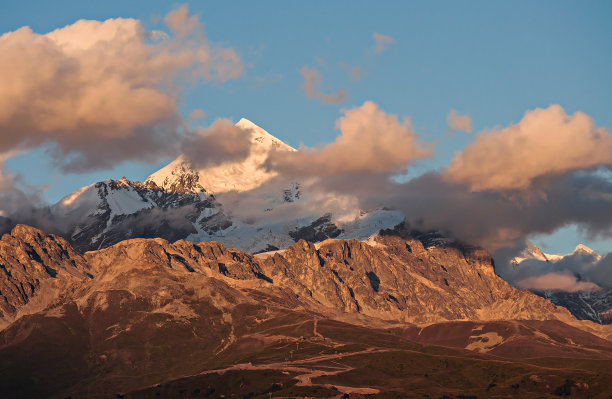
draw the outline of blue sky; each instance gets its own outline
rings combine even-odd
[[[472,140],[475,133],[447,133],[446,116],[451,109],[470,116],[474,132],[518,122],[527,110],[559,103],[569,114],[580,110],[592,117],[598,126],[612,126],[612,40],[612,1],[573,2],[565,1],[511,2],[399,1],[382,3],[357,1],[307,2],[266,1],[222,2],[201,1],[188,3],[190,12],[200,16],[210,40],[232,48],[241,56],[246,69],[238,79],[186,87],[181,95],[180,110],[185,116],[195,109],[205,110],[207,117],[199,122],[206,126],[219,116],[236,120],[246,117],[294,147],[303,144],[309,146],[331,142],[339,134],[334,125],[342,110],[361,105],[366,100],[375,101],[385,112],[409,117],[423,140],[436,143],[434,157],[418,164],[416,171],[447,166],[454,153]],[[0,15],[0,32],[4,33],[28,25],[37,33],[45,33],[83,19],[103,20],[116,17],[139,18],[148,29],[164,29],[160,19],[178,4],[161,1],[60,1],[51,2],[13,2],[3,5]],[[7,161],[7,168],[21,175],[27,185],[46,186],[45,199],[53,203],[76,188],[104,179],[125,176],[132,180],[141,180],[170,160],[161,158],[156,164],[121,163],[111,170],[67,174],[53,168],[43,149],[37,149]],[[341,103],[328,104],[306,96],[301,87],[303,80],[300,70],[305,64],[320,71],[324,92],[346,91],[348,99]],[[575,229],[569,228],[553,237],[538,239],[550,252],[571,250],[576,243],[585,239]],[[382,53],[375,53],[373,36],[375,32],[392,37],[394,41]],[[612,249],[609,241],[592,240],[588,243],[604,253]],[[360,80],[354,80],[343,65],[358,66],[363,72]]]

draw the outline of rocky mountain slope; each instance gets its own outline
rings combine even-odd
[[[604,287],[600,287],[587,290],[581,290],[572,292],[557,290],[532,290],[537,294],[560,306],[567,308],[575,317],[581,320],[590,320],[602,324],[612,324],[612,289]],[[563,255],[555,254],[547,254],[542,251],[534,244],[530,242],[526,249],[521,253],[519,257],[514,258],[512,262],[516,268],[526,267],[530,267],[529,261],[546,262],[553,264],[565,262],[575,258],[585,263],[586,268],[589,264],[593,264],[601,259],[601,255],[595,251],[580,243],[571,253]]]
[[[463,393],[512,395],[519,391],[536,397],[562,389],[600,394],[612,377],[605,365],[612,365],[611,331],[604,326],[575,320],[567,311],[527,291],[515,289],[496,276],[489,255],[481,249],[455,245],[431,246],[416,237],[378,236],[366,242],[333,239],[317,244],[300,241],[286,250],[252,255],[212,242],[194,243],[183,239],[172,243],[160,238],[124,240],[108,248],[79,255],[65,241],[22,224],[2,238],[2,260],[10,263],[10,273],[0,274],[1,287],[17,286],[17,269],[32,268],[19,281],[31,274],[40,288],[25,296],[4,296],[4,300],[18,315],[0,333],[0,390],[5,397],[126,396],[130,397],[219,395],[325,397],[340,394],[352,395],[381,394],[408,397],[415,391],[442,395]],[[516,354],[528,344],[530,360]],[[47,306],[27,307],[42,298]],[[449,379],[449,370],[461,377]],[[49,295],[44,287],[54,287]]]
[[[569,292],[559,291],[549,291],[535,292],[538,294],[558,305],[566,308],[577,318],[581,320],[589,320],[603,324],[612,324],[612,289],[607,289],[603,288],[599,290]]]
[[[169,268],[173,273],[198,275],[225,281],[253,280],[264,289],[290,291],[311,310],[348,314],[354,313],[382,319],[421,324],[452,320],[545,319],[571,320],[568,312],[525,290],[517,290],[496,275],[489,254],[481,248],[450,246],[426,246],[418,239],[389,235],[375,236],[364,242],[354,240],[329,239],[317,244],[301,240],[287,249],[253,255],[234,249],[227,249],[219,242],[202,242],[198,244],[183,239],[172,243],[160,238],[124,240],[106,249],[77,254],[65,240],[25,225],[19,225],[1,239],[4,250],[0,255],[13,263],[3,276],[3,285],[23,286],[30,279],[40,284],[49,281],[64,281],[63,287],[81,284],[94,287],[108,278],[136,267]],[[38,294],[34,291],[4,299],[14,309],[18,309]],[[25,272],[17,275],[21,262],[26,263]]]
[[[136,237],[146,238],[159,237],[170,240],[185,239],[197,242],[214,240],[250,252],[258,252],[287,247],[302,238],[317,241],[329,238],[350,238],[363,239],[385,228],[391,228],[404,220],[400,212],[384,209],[373,209],[366,212],[360,209],[344,210],[353,217],[339,219],[325,207],[313,206],[307,211],[310,198],[299,182],[288,182],[263,189],[259,188],[276,176],[262,167],[270,151],[296,151],[245,118],[235,124],[249,136],[252,144],[249,156],[243,160],[197,169],[183,155],[148,177],[144,183],[130,181],[126,179],[102,181],[82,188],[70,194],[51,207],[51,216],[58,230],[79,250],[93,250],[107,247],[124,239]],[[250,207],[256,204],[257,221],[247,216],[236,216],[233,207],[242,207],[235,199],[247,201]],[[272,214],[279,209],[280,217]]]
[[[76,252],[66,240],[58,236],[45,234],[39,230],[23,225],[17,225],[10,234],[5,234],[0,240],[0,328],[4,327],[23,314],[32,313],[43,309],[58,298],[61,292],[65,290],[69,285],[79,282],[83,282],[91,279],[90,267],[81,254]]]

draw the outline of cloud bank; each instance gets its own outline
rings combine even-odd
[[[170,32],[146,31],[138,19],[116,18],[103,21],[81,20],[46,34],[35,33],[27,26],[0,36],[0,51],[4,60],[0,65],[0,84],[3,94],[0,98],[0,152],[29,149],[46,145],[55,163],[64,171],[84,171],[110,167],[124,160],[152,161],[176,152],[184,124],[177,111],[177,95],[183,82],[214,80],[224,81],[239,76],[244,68],[239,57],[231,48],[221,47],[209,41],[197,16],[189,16],[186,5],[168,13],[164,19]]]
[[[598,285],[587,281],[578,281],[574,275],[570,275],[563,273],[548,273],[548,274],[530,277],[523,280],[518,281],[517,284],[519,287],[539,291],[544,291],[548,290],[559,291],[574,292],[579,291],[596,290],[600,288]]]
[[[343,111],[345,115],[337,120],[336,125],[341,133],[333,143],[315,149],[301,148],[296,152],[273,152],[268,160],[267,167],[288,176],[297,177],[324,177],[368,172],[385,173],[400,173],[413,161],[429,156],[431,152],[419,143],[409,119],[404,119],[401,123],[396,115],[390,115],[379,109],[378,105],[367,100],[362,106]]]
[[[593,120],[581,111],[568,116],[560,105],[552,105],[547,108],[528,111],[519,123],[503,128],[498,128],[480,133],[472,144],[454,157],[445,175],[452,181],[468,184],[473,191],[496,190],[528,189],[538,177],[553,174],[559,175],[577,170],[583,170],[599,166],[612,166],[612,136],[607,129],[595,127]]]

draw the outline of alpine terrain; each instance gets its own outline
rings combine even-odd
[[[3,397],[261,397],[424,397],[509,396],[536,397],[571,394],[595,397],[607,394],[612,383],[612,327],[601,324],[609,321],[610,295],[606,290],[583,292],[532,292],[515,288],[498,276],[491,256],[483,249],[454,241],[436,232],[422,232],[409,229],[401,212],[386,208],[362,210],[345,198],[314,196],[307,181],[283,181],[264,166],[270,151],[296,151],[244,118],[235,125],[251,140],[251,152],[243,159],[197,169],[184,154],[140,183],[123,179],[98,182],[72,192],[48,210],[57,236],[20,223],[0,239],[0,391]],[[531,262],[558,262],[565,257],[548,255],[532,245],[514,263],[519,269]],[[584,246],[576,252],[597,257]]]
[[[577,318],[583,320],[589,320],[603,324],[612,324],[612,289],[597,286],[590,282],[591,287],[584,290],[540,290],[534,289],[533,292],[546,298],[557,305],[565,307]],[[574,260],[582,264],[592,265],[601,260],[601,255],[584,245],[580,243],[573,252],[563,255],[545,253],[533,243],[529,242],[528,247],[522,252],[520,256],[513,259],[512,264],[517,268],[529,267],[533,261],[536,266],[541,262],[545,262],[553,267]],[[577,274],[578,279],[582,277]]]
[[[361,242],[353,239],[327,239],[317,244],[301,240],[286,249],[252,255],[215,242],[169,241],[160,238],[123,240],[107,248],[79,254],[63,238],[20,224],[0,240],[1,273],[0,390],[4,397],[113,397],[139,398],[156,397],[346,397],[501,396],[542,397],[571,394],[603,398],[612,384],[612,331],[609,327],[575,319],[567,310],[525,290],[517,290],[497,276],[490,256],[483,249],[451,243],[436,244],[405,232],[390,229]]]
[[[384,228],[391,228],[405,219],[400,212],[386,209],[343,209],[343,215],[335,215],[329,210],[314,207],[308,209],[309,193],[304,191],[300,182],[289,182],[282,186],[271,184],[269,188],[263,185],[274,179],[275,173],[264,170],[263,166],[270,151],[296,151],[245,118],[236,124],[252,142],[250,154],[244,160],[197,169],[183,155],[148,177],[143,183],[130,181],[126,179],[102,181],[76,190],[51,207],[51,213],[61,233],[80,251],[105,248],[126,238],[148,238],[159,237],[170,240],[185,239],[195,242],[214,240],[248,252],[256,252],[284,248],[301,239],[317,242],[329,238],[349,238],[364,239]],[[261,220],[254,221],[247,217],[234,216],[236,194],[241,198],[253,198],[260,207]],[[275,216],[276,209],[281,216]],[[230,203],[224,205],[226,198]]]

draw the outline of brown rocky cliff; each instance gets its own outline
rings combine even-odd
[[[516,290],[495,274],[491,259],[487,252],[478,248],[432,247],[425,249],[419,240],[385,236],[368,243],[351,240],[329,240],[317,245],[301,241],[281,253],[277,253],[263,260],[263,268],[266,274],[274,280],[274,284],[289,288],[297,293],[306,294],[326,306],[345,312],[357,312],[378,318],[418,323],[428,323],[449,320],[552,319],[568,317],[568,312],[526,291]]]
[[[127,268],[143,266],[148,267],[152,265],[157,267],[168,268],[178,273],[186,272],[191,273],[199,273],[207,276],[216,277],[226,276],[232,279],[241,280],[264,278],[262,269],[257,261],[252,255],[233,249],[227,249],[219,242],[203,242],[197,245],[190,241],[180,240],[172,243],[160,238],[154,239],[136,239],[126,240],[102,250],[86,252],[85,257],[95,274],[101,277],[106,274],[114,274],[122,271]]]
[[[568,312],[529,292],[513,288],[495,274],[491,258],[487,252],[479,248],[446,246],[425,248],[419,239],[382,236],[365,242],[332,239],[316,245],[302,240],[284,251],[254,256],[213,242],[194,243],[182,240],[172,243],[162,239],[135,239],[123,241],[103,250],[88,252],[82,256],[74,251],[65,240],[26,226],[17,226],[10,235],[5,235],[0,242],[0,259],[3,269],[0,273],[0,285],[4,301],[1,308],[6,321],[14,317],[20,309],[37,298],[39,308],[57,298],[62,289],[75,282],[92,287],[66,292],[68,297],[86,293],[91,298],[97,288],[109,291],[126,280],[125,290],[131,291],[143,276],[158,273],[161,286],[164,279],[188,274],[202,281],[211,277],[237,287],[247,287],[244,283],[270,294],[294,298],[307,308],[315,311],[345,314],[360,314],[381,319],[415,323],[429,323],[450,320],[569,319]]]
[[[58,236],[46,234],[40,230],[26,225],[16,225],[9,234],[4,234],[0,241],[0,325],[5,325],[14,319],[22,308],[29,307],[29,313],[41,309],[56,299],[61,291],[72,283],[89,279],[89,267],[82,256],[75,251],[66,240]]]

